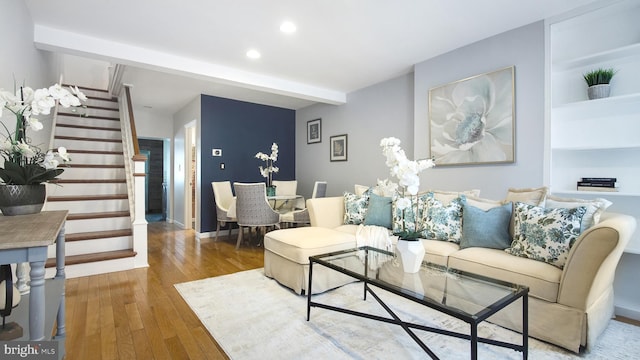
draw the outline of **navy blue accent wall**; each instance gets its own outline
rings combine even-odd
[[[201,132],[202,170],[200,175],[201,185],[201,232],[216,231],[216,214],[211,181],[252,182],[264,182],[265,178],[260,175],[258,167],[265,163],[255,157],[256,152],[271,153],[271,146],[274,141],[279,147],[279,156],[275,164],[281,170],[273,176],[277,180],[295,180],[295,111],[287,109],[210,96],[202,95],[201,102]],[[222,150],[222,157],[211,156],[213,148]],[[221,162],[225,164],[225,170],[220,169]]]

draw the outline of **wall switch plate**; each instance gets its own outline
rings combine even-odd
[[[220,169],[223,170],[225,169],[225,163],[220,163]]]
[[[212,149],[212,156],[218,156],[216,157],[222,156],[222,150],[220,149]]]

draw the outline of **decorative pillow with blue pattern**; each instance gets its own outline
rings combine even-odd
[[[353,193],[347,192],[344,193],[344,203],[345,207],[344,218],[343,224],[351,224],[358,225],[364,223],[366,216],[369,200],[370,195],[372,191],[370,188],[361,195],[357,195]]]
[[[441,201],[436,199],[434,193],[430,192],[419,197],[419,208],[423,210],[419,214],[423,231],[422,232],[426,239],[430,239],[460,243],[462,236],[462,201],[460,197],[455,198],[445,205]]]
[[[562,269],[566,262],[570,250],[581,233],[581,223],[587,209],[583,206],[572,208],[558,208],[548,209],[519,202],[514,204],[514,239],[510,247],[504,250],[510,254],[545,262]]]

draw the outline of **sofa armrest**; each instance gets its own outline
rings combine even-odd
[[[314,198],[307,200],[307,207],[309,210],[309,214],[312,227],[313,226],[328,228],[335,228],[343,224],[344,218],[344,196],[336,197]]]
[[[579,309],[586,310],[606,291],[613,285],[616,268],[626,246],[636,227],[636,221],[634,217],[627,215],[612,213],[605,213],[599,223],[585,231],[577,240],[570,252],[562,274],[558,296],[558,303]]]

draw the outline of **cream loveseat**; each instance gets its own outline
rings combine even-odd
[[[627,243],[636,226],[635,218],[627,215],[603,212],[606,206],[593,207],[593,202],[584,202],[586,207],[592,207],[588,216],[595,217],[579,235],[568,252],[562,268],[550,263],[511,254],[504,250],[438,240],[421,240],[425,248],[425,260],[453,268],[529,287],[529,335],[576,352],[583,348],[590,348],[613,316],[613,284],[616,267]],[[300,294],[307,290],[309,256],[352,248],[356,246],[355,234],[359,225],[345,223],[345,197],[312,198],[307,201],[312,226],[274,231],[265,235],[264,273]],[[487,211],[506,203],[532,203],[539,208],[548,205],[574,207],[581,204],[579,200],[555,198],[547,195],[545,188],[520,190],[510,189],[505,200],[493,201],[470,196],[464,199],[466,208],[472,204]],[[314,267],[314,293],[326,291],[354,280],[323,267]],[[491,322],[521,332],[522,304],[518,301],[490,318]],[[514,220],[509,218],[510,223],[505,225],[510,233],[514,232]],[[451,194],[446,194],[442,199],[452,200]]]

